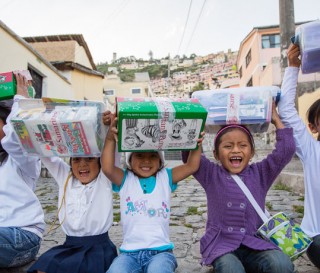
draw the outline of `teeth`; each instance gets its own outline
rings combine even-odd
[[[233,160],[241,160],[243,158],[239,157],[233,157],[229,159]]]

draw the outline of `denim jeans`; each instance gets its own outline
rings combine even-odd
[[[307,255],[312,263],[318,268],[320,269],[320,235],[318,235],[313,238],[313,242],[312,243],[307,250]]]
[[[224,255],[220,257],[213,262],[213,266],[215,270],[215,273],[294,273],[294,266],[289,257],[285,254],[279,250],[271,250],[259,251],[250,249],[244,246],[240,246],[238,249],[230,253]]]
[[[139,251],[127,253],[121,253],[118,257],[114,259],[107,273],[161,273],[173,273],[177,267],[176,259],[174,255],[171,250],[169,251],[141,250],[143,251]]]
[[[10,227],[0,227],[0,268],[4,268],[21,266],[30,262],[35,259],[40,247],[41,239],[40,237],[33,233],[20,228]]]

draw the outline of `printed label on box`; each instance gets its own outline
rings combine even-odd
[[[64,102],[61,100],[57,103],[50,100],[43,104],[40,100],[22,100],[19,104],[21,111],[11,118],[11,122],[15,130],[26,153],[37,154],[43,156],[100,156],[106,133],[106,127],[102,123],[101,113],[103,105],[99,102],[91,102],[90,106],[84,106],[79,101],[69,102]],[[102,131],[100,135],[98,129]]]
[[[123,132],[121,141],[122,145],[122,150],[151,150],[174,149],[194,149],[197,145],[197,139],[203,123],[203,119],[176,119],[171,122],[160,122],[163,120],[155,119],[123,119],[122,124]]]

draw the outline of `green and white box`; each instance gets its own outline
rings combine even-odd
[[[173,99],[157,97],[155,98],[130,98],[116,97],[117,108],[119,140],[118,147],[120,152],[131,151],[177,150],[192,150],[197,148],[197,140],[204,128],[207,112],[205,108],[201,105],[197,99]]]

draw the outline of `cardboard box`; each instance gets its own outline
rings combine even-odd
[[[44,98],[42,100],[38,99],[28,99],[19,101],[19,106],[21,110],[11,119],[11,123],[20,140],[21,144],[24,149],[26,154],[35,154],[46,157],[55,156],[67,157],[80,156],[100,156],[103,147],[107,129],[102,122],[102,114],[105,108],[103,103],[90,101],[73,101]]]
[[[197,145],[196,141],[204,128],[205,121],[207,116],[207,112],[202,106],[197,99],[177,99],[177,100],[165,98],[128,98],[116,97],[117,108],[119,140],[118,147],[119,151],[143,151],[166,150],[189,150],[196,149]]]
[[[13,72],[7,72],[5,73],[0,73],[0,100],[12,99],[16,93],[16,82]]]
[[[253,133],[267,131],[271,120],[272,108],[272,97],[276,98],[280,91],[279,87],[246,87],[244,88],[240,88],[222,89],[197,91],[192,94],[192,98],[197,98],[208,112],[208,116],[206,121],[209,131],[214,133],[220,129],[222,125],[233,124],[240,124],[247,125]]]

